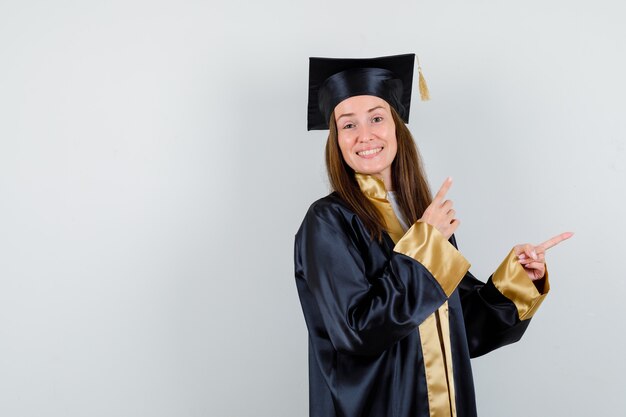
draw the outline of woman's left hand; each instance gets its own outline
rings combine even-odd
[[[524,244],[516,245],[513,249],[518,258],[531,280],[535,281],[544,277],[545,273],[545,253],[548,249],[573,236],[573,233],[569,232],[564,232],[536,246],[529,244]]]

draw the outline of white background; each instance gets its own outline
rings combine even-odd
[[[322,158],[326,132],[306,132],[308,56],[365,57],[418,52],[433,98],[429,103],[413,102],[410,127],[423,154],[429,179],[435,190],[448,174],[456,179],[451,192],[462,224],[456,237],[475,274],[485,280],[516,242],[539,242],[561,231],[574,230],[575,238],[549,251],[549,266],[553,289],[521,342],[474,361],[478,405],[481,416],[609,416],[626,408],[624,389],[624,255],[626,163],[626,56],[623,2],[601,1],[338,1],[64,1],[0,0],[0,416],[157,416],[268,417],[308,415],[307,334],[293,279],[293,237],[310,203],[329,192]]]

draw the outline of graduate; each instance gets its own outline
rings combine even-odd
[[[546,250],[573,235],[565,232],[540,244],[520,244],[512,248],[485,284],[469,272],[470,263],[457,248],[454,234],[460,223],[452,202],[445,197],[453,181],[448,177],[433,198],[423,171],[416,145],[407,127],[411,100],[415,54],[367,59],[310,58],[308,128],[329,130],[325,158],[332,193],[311,205],[295,237],[295,279],[309,335],[310,417],[464,417],[477,416],[470,359],[519,340],[551,287],[545,265]],[[428,92],[420,72],[420,91],[425,98]]]

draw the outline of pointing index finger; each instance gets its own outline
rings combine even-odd
[[[542,243],[538,245],[538,249],[539,248],[545,251],[546,250],[556,245],[561,242],[570,238],[573,236],[573,232],[565,232],[553,237]]]
[[[433,204],[434,203],[436,202],[440,204],[444,201],[445,197],[445,196],[452,184],[452,179],[451,177],[447,177],[446,179],[435,196],[433,200]]]

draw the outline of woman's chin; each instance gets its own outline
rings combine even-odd
[[[362,165],[355,170],[355,171],[361,173],[361,174],[372,175],[380,175],[387,167],[382,164],[360,164]]]

